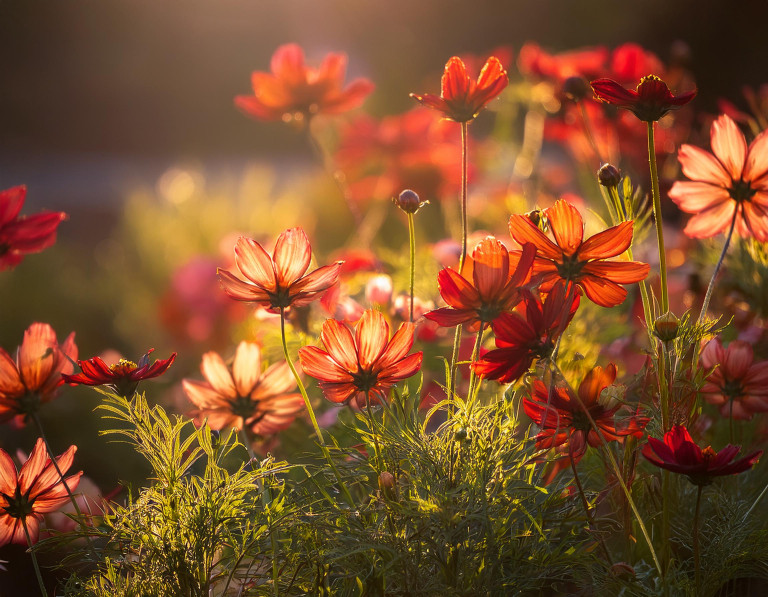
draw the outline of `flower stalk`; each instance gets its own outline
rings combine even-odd
[[[32,560],[35,573],[41,592],[42,597],[47,597],[47,592],[41,573],[34,549],[30,534],[24,517],[21,517],[21,520],[25,535],[29,548],[29,552]]]

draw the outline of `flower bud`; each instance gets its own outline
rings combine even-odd
[[[619,562],[610,567],[610,573],[616,578],[626,580],[632,580],[635,576],[635,571],[633,567],[628,564],[624,562]]]
[[[607,187],[617,187],[621,181],[621,176],[619,171],[616,167],[609,163],[606,163],[601,166],[597,174],[600,185]]]
[[[397,486],[395,477],[389,471],[384,471],[379,474],[378,481],[379,487],[386,498],[391,500],[396,498],[396,486]]]
[[[398,207],[404,212],[410,214],[416,214],[421,207],[430,202],[427,200],[421,201],[417,193],[411,190],[407,189],[402,191],[398,197],[393,199],[394,203]]]
[[[581,76],[571,76],[566,79],[563,84],[563,92],[567,98],[575,102],[580,101],[592,93],[591,87],[585,78]]]
[[[654,335],[664,342],[669,342],[673,340],[677,337],[679,329],[679,319],[672,313],[668,311],[655,320],[654,325]]]

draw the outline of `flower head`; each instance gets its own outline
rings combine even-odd
[[[272,56],[271,73],[256,71],[252,73],[253,95],[235,97],[235,105],[248,115],[259,120],[301,121],[319,113],[334,114],[350,110],[361,105],[363,101],[373,90],[373,84],[367,79],[357,79],[343,88],[347,59],[344,54],[329,53],[318,68],[306,67],[303,49],[296,44],[286,44],[278,48]]]
[[[273,312],[292,306],[297,307],[304,306],[319,298],[320,294],[337,282],[342,262],[322,267],[307,274],[311,259],[311,247],[304,231],[300,228],[292,228],[282,233],[277,241],[271,257],[260,244],[251,239],[240,237],[235,245],[235,260],[237,268],[246,281],[225,270],[219,269],[218,274],[224,291],[232,298],[243,301],[253,302]]]
[[[195,414],[198,420],[205,419],[210,427],[217,430],[228,427],[240,429],[248,428],[255,434],[263,436],[271,435],[288,427],[305,405],[300,394],[288,392],[297,385],[286,361],[274,364],[262,371],[261,351],[256,343],[242,342],[238,345],[232,365],[229,369],[217,352],[209,352],[203,355],[201,370],[206,381],[184,380],[183,385],[188,397],[198,408]]]
[[[700,389],[708,403],[719,406],[723,416],[741,419],[750,419],[754,413],[768,411],[768,361],[754,363],[754,355],[752,347],[749,343],[738,340],[733,341],[724,349],[721,340],[717,338],[710,341],[701,352],[700,365],[706,370],[712,370],[706,378],[706,384]]]
[[[696,485],[701,486],[711,483],[714,477],[741,473],[751,468],[762,454],[762,450],[756,451],[738,460],[733,461],[740,450],[740,446],[728,445],[719,452],[714,451],[711,447],[701,448],[693,441],[687,429],[680,425],[676,425],[665,434],[663,441],[650,437],[642,450],[643,456],[654,465],[678,473],[686,475],[690,481]]]
[[[63,383],[62,373],[72,373],[73,363],[77,356],[77,347],[74,340],[74,332],[69,335],[62,345],[58,344],[56,334],[49,324],[34,323],[25,331],[23,342],[17,350],[15,361],[4,349],[0,348],[0,423],[21,415],[28,416],[36,412],[40,404],[49,401],[54,397],[56,389]]]
[[[510,233],[519,244],[533,243],[537,250],[533,271],[541,280],[541,290],[548,291],[556,281],[561,279],[581,286],[589,299],[600,306],[612,307],[622,303],[628,294],[622,285],[637,282],[646,278],[651,268],[648,264],[630,261],[608,261],[608,258],[620,255],[630,247],[633,235],[633,221],[627,221],[583,240],[584,228],[582,217],[575,207],[561,199],[544,212],[556,242],[551,241],[528,216],[512,215],[509,222]]]
[[[489,102],[501,93],[508,84],[508,76],[501,63],[496,57],[490,57],[484,65],[476,82],[470,79],[464,63],[459,57],[453,56],[446,64],[441,83],[441,95],[426,94],[422,95],[411,94],[412,97],[424,105],[435,109],[443,113],[446,118],[459,122],[471,122]]]
[[[500,241],[492,237],[487,237],[476,246],[472,254],[472,283],[453,269],[445,268],[438,273],[438,285],[441,296],[450,305],[427,313],[426,317],[444,327],[450,327],[462,324],[468,324],[468,329],[473,330],[486,327],[503,313],[510,312],[524,298],[519,289],[529,280],[536,249],[530,242],[524,246],[514,270],[511,270],[509,252]]]
[[[695,97],[697,92],[693,91],[674,96],[664,82],[658,76],[650,75],[642,78],[635,91],[627,89],[613,79],[603,78],[592,81],[591,85],[596,97],[602,101],[632,111],[638,119],[647,122],[657,121],[670,111],[678,109],[689,102]]]
[[[150,366],[149,355],[155,349],[149,349],[137,363],[121,358],[116,364],[109,366],[99,357],[76,362],[81,369],[81,373],[75,374],[62,374],[63,380],[72,385],[86,385],[93,386],[106,385],[111,386],[120,395],[129,397],[133,395],[139,382],[146,379],[157,377],[163,374],[175,360],[177,353],[173,352],[168,359],[156,360]]]
[[[683,172],[691,181],[677,181],[669,191],[669,196],[683,212],[694,214],[685,227],[684,234],[694,238],[708,238],[726,230],[735,217],[736,230],[744,237],[753,236],[761,242],[768,242],[768,131],[763,131],[747,146],[745,136],[729,116],[721,115],[711,125],[711,144],[713,153],[685,144],[681,146],[678,156]]]
[[[26,197],[26,186],[18,186],[0,191],[0,271],[14,267],[21,262],[25,254],[37,253],[53,245],[56,240],[56,231],[58,226],[67,216],[62,212],[52,212],[36,214],[31,216],[18,216]]]
[[[66,478],[66,488],[48,455],[43,439],[39,438],[29,458],[18,472],[11,458],[4,450],[0,449],[0,546],[10,543],[27,544],[25,526],[29,534],[31,543],[36,543],[39,533],[39,526],[44,514],[55,511],[69,500],[67,486],[71,492],[78,486],[82,471]],[[63,474],[72,464],[76,450],[73,445],[55,460]]]
[[[422,351],[408,355],[413,343],[414,327],[413,323],[403,323],[391,339],[389,325],[381,312],[374,310],[366,310],[356,327],[355,334],[343,323],[329,318],[323,325],[321,335],[325,350],[312,346],[302,347],[299,351],[302,368],[306,374],[317,379],[326,398],[332,402],[343,403],[354,400],[357,406],[362,407],[368,403],[375,404],[385,399],[387,391],[392,385],[413,375],[420,369],[423,357]]]

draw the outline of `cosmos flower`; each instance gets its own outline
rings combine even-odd
[[[666,85],[658,76],[649,75],[642,78],[635,91],[627,89],[617,82],[608,78],[603,78],[592,81],[591,85],[596,97],[602,101],[631,111],[639,120],[647,122],[653,122],[657,121],[670,111],[678,109],[689,102],[695,97],[697,92],[693,91],[674,96]]]
[[[276,50],[271,59],[271,73],[256,71],[252,73],[253,95],[240,95],[235,98],[235,105],[249,116],[261,120],[302,121],[316,114],[335,114],[359,107],[367,96],[373,91],[373,85],[368,79],[359,78],[343,88],[347,59],[344,54],[329,53],[318,68],[306,67],[303,49],[296,44],[285,44]]]
[[[503,313],[510,312],[523,298],[520,289],[530,278],[530,274],[536,252],[534,245],[529,243],[524,246],[515,268],[511,270],[509,252],[499,240],[489,236],[476,246],[472,254],[472,283],[466,279],[456,271],[450,268],[442,269],[438,275],[438,285],[441,296],[449,305],[427,313],[426,317],[444,327],[450,327],[467,323],[468,329],[476,331],[481,327],[485,328]]]
[[[700,366],[707,371],[712,370],[706,378],[706,384],[700,389],[708,403],[719,406],[721,415],[741,419],[751,419],[754,413],[768,411],[768,361],[754,363],[754,355],[752,347],[749,343],[739,340],[731,341],[727,348],[723,348],[721,338],[716,338],[707,343],[700,355]]]
[[[627,221],[583,240],[584,230],[583,220],[578,210],[569,203],[561,199],[544,212],[556,242],[549,239],[530,218],[524,215],[512,215],[509,222],[511,236],[520,244],[533,243],[537,250],[533,271],[541,280],[541,289],[546,293],[558,279],[577,284],[582,287],[588,298],[600,306],[611,307],[621,304],[627,296],[627,290],[620,285],[637,282],[646,278],[651,268],[648,264],[630,261],[608,261],[608,258],[617,256],[625,252],[631,245],[633,233],[633,221]]]
[[[496,57],[490,57],[484,65],[476,82],[470,79],[464,63],[459,57],[453,56],[446,64],[441,83],[441,95],[426,94],[422,95],[411,94],[412,97],[424,105],[442,112],[445,117],[451,120],[462,123],[472,121],[487,104],[501,93],[508,84],[508,76],[501,63]]]
[[[25,331],[23,341],[17,352],[15,361],[4,349],[0,348],[0,422],[5,422],[17,416],[26,416],[34,414],[42,403],[48,402],[54,397],[56,389],[64,382],[62,374],[73,372],[73,364],[77,357],[77,347],[74,340],[74,332],[69,335],[62,345],[58,344],[56,334],[49,324],[34,323]]]
[[[694,214],[685,226],[684,233],[692,238],[708,238],[728,229],[735,216],[735,228],[742,237],[753,236],[761,242],[768,242],[768,131],[762,131],[748,147],[744,135],[730,117],[721,114],[711,125],[711,144],[713,153],[685,144],[680,147],[678,158],[683,172],[691,181],[676,181],[668,195],[683,212]]]
[[[368,309],[363,315],[356,327],[354,336],[347,325],[332,319],[325,320],[320,336],[326,350],[313,346],[303,347],[298,351],[303,370],[308,375],[317,379],[326,398],[332,402],[343,404],[353,399],[358,408],[385,400],[389,387],[413,375],[421,368],[423,353],[419,352],[408,355],[413,343],[414,327],[413,323],[403,323],[390,340],[390,326],[381,312]]]
[[[643,456],[654,465],[678,473],[686,475],[693,484],[700,486],[710,484],[714,477],[741,473],[754,466],[762,454],[762,450],[756,451],[738,460],[733,461],[740,450],[740,446],[728,445],[717,453],[709,446],[703,449],[694,443],[687,429],[680,425],[676,425],[665,434],[663,441],[650,437],[642,450]]]
[[[218,274],[224,291],[232,298],[243,301],[252,302],[274,312],[293,306],[297,307],[304,306],[319,298],[322,293],[337,282],[342,262],[322,267],[307,274],[311,259],[311,247],[305,232],[300,228],[292,228],[282,233],[277,240],[272,256],[268,254],[260,244],[251,239],[240,237],[235,245],[235,262],[240,274],[247,279],[242,279],[225,270],[219,269]]]
[[[82,373],[72,375],[62,374],[63,380],[71,385],[87,385],[92,386],[107,385],[113,388],[118,394],[128,397],[133,395],[139,382],[143,380],[161,376],[175,360],[177,353],[173,352],[168,359],[156,360],[150,366],[149,355],[155,349],[149,349],[137,363],[121,358],[116,364],[109,366],[98,356],[82,361],[77,361]]]
[[[19,264],[25,255],[31,253],[37,253],[53,245],[56,240],[56,231],[58,226],[67,216],[62,212],[53,212],[41,213],[30,216],[18,216],[25,200],[27,191],[25,186],[19,186],[0,191],[0,271],[12,268]]]
[[[39,534],[39,526],[43,519],[43,514],[55,511],[69,500],[67,486],[71,492],[78,487],[82,471],[65,478],[66,488],[48,455],[43,439],[39,437],[29,458],[18,473],[11,457],[0,448],[0,546],[10,543],[27,544],[24,526],[26,526],[32,545],[37,541]],[[73,445],[55,460],[62,473],[66,472],[72,464],[76,450]]]
[[[195,414],[198,420],[206,419],[209,426],[216,431],[225,428],[250,429],[252,433],[262,436],[272,435],[288,427],[305,405],[300,394],[288,392],[297,385],[286,361],[274,364],[263,370],[260,347],[256,344],[242,341],[237,348],[231,368],[227,367],[220,355],[211,351],[203,355],[201,370],[206,381],[184,380],[183,385],[188,397],[198,408]]]

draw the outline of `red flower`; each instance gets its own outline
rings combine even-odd
[[[646,122],[652,122],[657,121],[670,111],[678,109],[692,100],[698,92],[692,91],[676,96],[672,94],[666,84],[658,76],[650,75],[641,79],[635,91],[624,88],[621,84],[611,79],[603,78],[592,81],[591,85],[596,97],[606,103],[630,110],[639,119]]]
[[[700,389],[708,403],[719,406],[721,415],[741,419],[751,419],[754,413],[768,411],[768,361],[754,362],[753,349],[749,343],[738,340],[732,341],[726,349],[723,348],[721,339],[710,340],[701,352],[700,363],[701,367],[706,370],[714,369],[706,378],[706,384]]]
[[[535,379],[531,398],[524,398],[523,405],[525,412],[542,430],[536,437],[536,447],[542,449],[567,446],[568,456],[576,464],[586,452],[588,446],[597,447],[604,442],[592,426],[584,411],[586,408],[605,440],[622,442],[626,436],[641,437],[649,418],[637,415],[623,419],[620,423],[615,420],[616,414],[622,406],[617,400],[614,405],[608,404],[601,398],[601,393],[615,382],[617,371],[616,366],[610,363],[606,369],[598,366],[588,372],[578,389],[578,399],[570,394],[568,389],[556,386],[550,394],[549,388],[541,380]],[[561,470],[571,463],[561,458],[548,475],[547,483]]]
[[[317,69],[306,67],[303,49],[295,44],[288,44],[279,47],[271,58],[271,73],[256,71],[252,73],[253,96],[236,96],[235,105],[248,115],[260,120],[302,120],[319,113],[334,114],[357,108],[373,90],[373,84],[367,79],[357,79],[343,89],[347,59],[344,54],[328,54]]]
[[[250,428],[253,433],[263,436],[271,435],[288,427],[305,405],[300,394],[287,392],[297,384],[287,363],[283,362],[271,366],[262,371],[261,352],[258,345],[242,341],[237,348],[231,369],[227,367],[221,357],[216,352],[209,352],[203,355],[201,370],[206,381],[183,380],[183,386],[189,398],[199,409],[195,414],[198,420],[205,419],[212,429],[231,427],[239,429]]]
[[[532,243],[538,248],[533,271],[541,280],[541,289],[546,293],[558,279],[577,284],[583,288],[588,298],[600,306],[612,307],[622,303],[628,293],[620,284],[634,283],[646,278],[650,269],[648,264],[629,261],[607,261],[607,259],[624,253],[631,245],[633,233],[633,221],[627,221],[583,240],[584,227],[581,215],[572,205],[562,199],[544,211],[556,242],[552,242],[526,215],[512,215],[509,222],[510,233],[519,244]]]
[[[61,221],[68,217],[62,212],[52,212],[36,214],[31,216],[18,216],[25,200],[26,186],[17,186],[0,192],[0,271],[14,267],[21,262],[25,254],[37,253],[53,245],[56,240],[56,230]]]
[[[326,350],[313,346],[302,347],[299,351],[302,368],[306,374],[319,380],[319,384],[326,398],[332,402],[343,403],[353,400],[359,408],[369,403],[374,404],[386,398],[387,391],[392,385],[413,375],[420,369],[423,356],[422,352],[407,354],[413,345],[414,324],[404,322],[389,340],[390,328],[384,316],[377,310],[366,310],[356,327],[355,337],[345,324],[332,319],[326,320],[322,327],[321,338]]]
[[[696,485],[701,486],[711,483],[714,477],[741,473],[751,468],[762,454],[762,450],[756,451],[741,459],[732,461],[740,450],[740,446],[728,445],[718,453],[708,446],[702,450],[692,439],[688,431],[684,426],[676,425],[664,435],[664,441],[649,437],[648,442],[642,449],[643,456],[654,465],[678,473],[686,475],[690,481]]]
[[[54,397],[56,389],[63,383],[62,374],[73,372],[73,363],[77,356],[77,347],[74,340],[74,332],[70,334],[60,347],[55,332],[48,324],[34,323],[25,331],[23,341],[17,352],[15,360],[0,347],[0,422],[4,422],[20,415],[30,415],[36,412],[40,404],[49,401]]]
[[[32,544],[38,540],[40,522],[43,520],[43,514],[55,511],[69,500],[67,490],[47,453],[43,439],[39,437],[29,458],[18,472],[11,458],[4,450],[0,449],[0,546],[10,543],[27,544],[24,528],[25,524]],[[55,460],[63,474],[72,464],[76,448],[72,446]],[[83,473],[81,471],[64,479],[70,491],[76,489]]]
[[[501,242],[489,236],[476,246],[472,254],[472,284],[453,269],[445,268],[438,273],[438,285],[441,296],[450,305],[427,313],[426,317],[444,327],[468,324],[468,329],[477,331],[481,326],[485,328],[503,313],[511,311],[523,298],[520,292],[520,287],[529,280],[536,249],[530,242],[524,246],[514,271],[510,271],[510,254]]]
[[[726,230],[736,214],[736,230],[744,237],[754,236],[761,242],[768,242],[768,131],[762,131],[747,148],[745,137],[730,117],[722,115],[711,125],[711,144],[714,154],[687,144],[681,146],[678,156],[683,172],[691,181],[675,182],[668,195],[682,211],[694,214],[684,229],[685,234],[694,238],[707,238]]]
[[[277,241],[271,257],[260,244],[251,239],[240,237],[235,247],[235,259],[238,270],[247,280],[243,280],[227,271],[219,269],[218,273],[224,291],[232,298],[243,301],[253,302],[273,312],[292,306],[297,307],[304,306],[319,298],[320,294],[337,282],[342,262],[322,267],[306,275],[311,259],[311,247],[304,231],[300,228],[292,228],[282,233]]]
[[[534,360],[551,356],[556,341],[570,322],[578,308],[580,300],[578,292],[567,298],[564,284],[558,283],[543,301],[528,293],[524,301],[524,307],[517,312],[504,313],[492,323],[497,348],[486,353],[472,367],[476,374],[484,378],[497,380],[501,383],[511,383],[523,376],[530,368]]]
[[[426,94],[422,95],[411,94],[412,97],[424,105],[435,109],[443,113],[445,117],[458,122],[471,122],[489,102],[501,93],[508,84],[508,77],[506,72],[498,59],[492,56],[487,60],[480,73],[477,82],[472,81],[468,75],[463,61],[459,57],[453,56],[446,64],[441,83],[441,95]]]
[[[149,349],[137,363],[121,358],[116,364],[109,366],[99,357],[77,362],[82,372],[74,375],[62,374],[63,381],[72,385],[86,385],[91,386],[108,385],[121,395],[128,397],[133,395],[139,382],[146,379],[157,377],[163,374],[175,360],[177,353],[173,352],[168,359],[156,360],[150,366],[149,355],[155,349]]]

